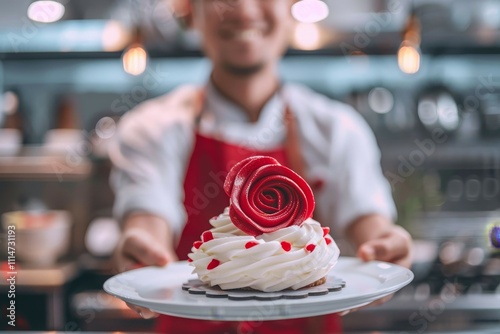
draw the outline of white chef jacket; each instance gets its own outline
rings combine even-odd
[[[269,150],[282,146],[286,133],[283,117],[286,103],[297,119],[306,178],[313,181],[319,180],[324,185],[315,194],[316,206],[322,225],[331,227],[334,233],[343,234],[345,227],[359,217],[370,214],[379,214],[394,220],[396,212],[389,184],[383,175],[380,164],[380,153],[373,133],[362,117],[352,107],[318,94],[303,86],[295,84],[287,84],[265,104],[257,122],[249,122],[248,117],[241,108],[225,98],[209,83],[206,88],[206,100],[199,127],[200,133],[206,136],[213,136],[226,142],[256,149]],[[183,204],[183,181],[194,143],[195,134],[194,119],[183,115],[170,116],[176,112],[167,106],[167,96],[161,96],[143,103],[125,115],[120,124],[116,140],[109,153],[114,166],[110,182],[115,192],[114,215],[119,219],[131,211],[147,212],[164,218],[171,226],[176,235],[180,235],[187,217]]]

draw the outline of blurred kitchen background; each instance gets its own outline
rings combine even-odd
[[[500,329],[500,256],[490,240],[491,232],[500,219],[500,0],[324,0],[302,0],[294,14],[299,22],[291,38],[293,44],[281,66],[284,80],[303,83],[322,93],[353,105],[373,128],[381,147],[383,171],[392,185],[399,212],[399,222],[415,237],[414,282],[396,295],[390,303],[345,317],[345,329],[416,332]],[[198,35],[182,28],[168,0],[62,0],[54,1],[0,0],[0,214],[17,211],[3,216],[2,271],[7,272],[6,224],[17,223],[16,329],[75,331],[151,331],[152,322],[140,319],[121,302],[102,292],[102,282],[113,274],[109,258],[121,231],[111,215],[113,196],[108,184],[110,165],[106,152],[121,117],[138,103],[165,93],[183,83],[204,83],[211,68],[199,50]],[[221,0],[221,14],[235,3]],[[7,294],[8,285],[2,276],[0,294]],[[6,312],[7,300],[0,298],[1,313]]]

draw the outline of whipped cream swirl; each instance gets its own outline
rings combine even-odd
[[[340,252],[335,242],[328,234],[328,230],[323,229],[318,222],[310,218],[305,221],[301,226],[293,225],[271,233],[267,233],[254,237],[246,234],[235,226],[230,219],[228,207],[222,214],[211,219],[210,223],[213,227],[209,232],[205,232],[201,242],[195,243],[189,256],[191,263],[195,268],[193,272],[197,274],[200,280],[212,286],[218,285],[225,290],[243,288],[250,288],[261,291],[270,292],[292,289],[296,290],[309,285],[325,277],[337,262]]]

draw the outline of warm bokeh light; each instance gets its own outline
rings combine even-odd
[[[302,0],[295,3],[292,7],[292,14],[295,19],[300,22],[307,23],[313,23],[318,22],[325,19],[329,14],[329,9],[326,3],[322,1],[318,0]]]
[[[293,42],[294,47],[298,49],[305,50],[313,50],[321,48],[321,32],[319,26],[313,23],[298,23],[295,28]]]
[[[110,20],[112,21],[107,22],[102,33],[102,44],[104,51],[111,52],[119,51],[124,49],[126,45],[130,42],[130,35],[126,28],[119,22]]]
[[[145,72],[147,65],[148,59],[148,55],[146,51],[141,45],[136,45],[129,48],[124,52],[123,57],[123,67],[126,73],[137,76]]]
[[[399,68],[405,73],[410,74],[414,74],[418,72],[420,68],[421,59],[421,55],[419,50],[415,47],[410,45],[402,45],[398,52],[398,60]]]
[[[50,23],[58,21],[64,16],[65,10],[65,6],[57,1],[34,1],[28,8],[28,17],[32,20],[37,22],[46,23]]]

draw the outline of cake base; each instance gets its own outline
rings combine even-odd
[[[302,289],[310,288],[318,286],[323,284],[327,281],[326,276],[308,285],[296,290],[294,290],[290,288],[278,291],[268,292],[266,293],[270,293],[284,291],[299,291]],[[267,292],[263,291],[249,287],[244,287],[242,288],[229,290],[224,290],[226,291],[235,291],[239,290],[244,291],[256,291],[265,293]],[[224,291],[220,286],[216,285],[215,287],[219,288],[220,290]]]
[[[303,288],[309,288],[319,286],[326,283],[327,280],[326,276],[312,283],[305,287]]]
[[[226,298],[230,300],[259,300],[263,301],[283,299],[302,299],[311,296],[319,296],[326,295],[329,293],[339,291],[346,286],[345,281],[339,278],[330,276],[321,279],[305,287],[298,290],[290,290],[292,289],[276,292],[265,292],[249,289],[222,290],[217,286],[212,287],[197,279],[191,280],[183,284],[182,289],[192,295],[203,295],[209,298]]]

